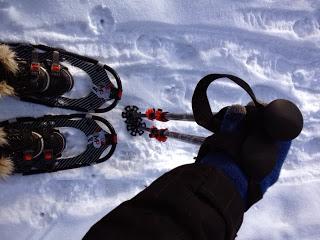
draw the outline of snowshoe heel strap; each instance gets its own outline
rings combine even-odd
[[[30,71],[31,69],[31,74],[34,75],[38,75],[40,71],[40,64],[38,60],[38,54],[36,50],[33,50],[32,53],[31,62]]]
[[[53,51],[52,61],[51,68],[51,73],[59,75],[57,74],[60,74],[61,68],[61,67],[59,59],[60,55],[59,57],[59,52],[57,51]]]

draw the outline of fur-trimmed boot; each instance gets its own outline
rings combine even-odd
[[[55,158],[61,156],[62,151],[65,149],[66,143],[64,136],[57,130],[53,129],[35,132],[29,130],[21,129],[10,129],[0,128],[0,179],[8,176],[15,172],[20,172],[16,169],[31,168],[35,165],[47,165],[43,167],[51,167],[47,164],[55,161],[43,161],[42,156],[46,154],[47,150]]]
[[[10,158],[10,157],[0,154],[0,178],[3,178],[8,176],[12,174],[14,170],[14,166],[12,161]],[[0,149],[8,144],[8,142],[6,138],[7,135],[3,128],[0,128]]]
[[[12,51],[10,49],[7,45],[0,44],[0,97],[14,95],[14,88],[11,86],[7,84],[7,80],[11,77],[15,76],[17,74],[18,70],[18,65],[15,59],[15,53]]]
[[[17,58],[15,53],[6,45],[0,43],[0,96],[16,95],[21,97],[25,96],[40,95],[48,97],[53,97],[62,95],[72,89],[74,82],[72,76],[66,67],[59,63],[59,52],[53,52],[52,60],[48,59],[41,62],[38,61],[38,53],[34,51],[31,59],[23,59]]]

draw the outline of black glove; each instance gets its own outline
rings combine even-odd
[[[220,118],[221,123],[219,131],[207,138],[200,148],[196,162],[213,166],[223,171],[234,183],[242,197],[249,207],[257,201],[261,199],[266,190],[278,180],[281,168],[291,145],[291,141],[276,141],[269,137],[264,129],[256,126],[251,127],[247,125],[252,123],[252,118],[255,113],[251,106],[244,107],[239,105],[236,105],[226,108],[220,111]]]

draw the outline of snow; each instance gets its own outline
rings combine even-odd
[[[0,183],[0,231],[2,240],[81,239],[90,226],[123,201],[131,198],[160,175],[176,166],[192,162],[198,150],[197,146],[170,140],[162,144],[157,143],[147,137],[133,138],[128,135],[121,117],[121,112],[125,105],[138,105],[143,111],[148,107],[158,107],[173,112],[191,112],[191,97],[196,83],[206,74],[219,72],[234,74],[248,81],[259,98],[266,101],[278,98],[285,98],[295,102],[303,112],[305,123],[304,131],[294,142],[278,182],[265,194],[265,198],[247,212],[237,239],[320,239],[320,217],[318,200],[320,196],[320,151],[320,4],[318,0],[285,0],[281,1],[263,0],[223,0],[209,1],[173,0],[169,1],[151,0],[116,1],[82,0],[68,1],[0,0],[0,39],[46,44],[93,57],[113,67],[120,74],[124,89],[123,101],[112,111],[101,115],[110,121],[118,132],[119,142],[114,156],[106,162],[90,167],[54,173],[29,176],[13,176]],[[68,110],[56,109],[29,103],[23,103],[11,98],[4,98],[1,103],[1,120],[21,116],[40,116],[46,114],[73,113]],[[214,112],[226,104],[240,103],[245,104],[249,99],[246,94],[234,85],[219,82],[210,87],[209,95]],[[172,130],[205,136],[209,133],[192,123],[169,123],[156,126],[165,126]],[[69,93],[73,96],[85,95],[85,75],[77,71],[79,93]],[[81,145],[78,138],[73,147]]]

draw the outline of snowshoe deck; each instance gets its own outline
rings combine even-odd
[[[47,159],[44,153],[34,159],[26,161],[21,154],[21,158],[13,159],[12,160],[15,166],[15,173],[23,173],[24,175],[48,172],[53,172],[68,169],[81,167],[103,162],[110,158],[116,148],[117,140],[117,136],[111,124],[106,120],[101,117],[83,114],[74,114],[70,115],[63,115],[53,116],[49,115],[38,118],[26,117],[0,122],[0,127],[3,127],[5,130],[10,128],[17,129],[29,129],[35,132],[41,131],[44,128],[53,128],[58,129],[62,127],[75,128],[81,130],[86,136],[88,141],[86,150],[78,155],[79,156],[65,158],[61,157],[51,159]],[[97,122],[99,122],[107,128],[103,130]],[[108,151],[106,155],[101,158],[102,154],[107,150]]]
[[[12,50],[16,53],[16,57],[21,59],[30,60],[32,56],[32,51],[36,50],[38,53],[39,62],[52,58],[53,51],[58,51],[60,56],[60,62],[66,61],[73,66],[81,69],[87,73],[92,82],[91,92],[85,97],[77,99],[73,99],[61,96],[56,97],[30,96],[24,96],[19,98],[22,100],[42,104],[50,106],[70,109],[83,112],[94,112],[99,113],[108,111],[115,107],[117,103],[120,99],[122,94],[122,87],[120,78],[112,68],[106,65],[101,64],[97,60],[66,51],[65,49],[54,48],[44,45],[35,45],[24,43],[7,43],[3,42],[3,44],[9,45]],[[116,87],[109,77],[108,73],[112,75],[116,82]],[[108,102],[112,102],[109,105]]]

